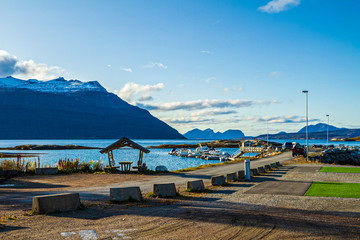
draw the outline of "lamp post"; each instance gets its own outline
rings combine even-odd
[[[301,92],[306,94],[306,151],[307,161],[309,160],[308,157],[309,152],[308,141],[308,90],[304,90]]]
[[[267,129],[267,147],[269,147],[268,142],[268,120],[266,121]]]
[[[329,131],[329,115],[328,114],[326,115],[327,119],[327,147],[328,149],[328,145]]]

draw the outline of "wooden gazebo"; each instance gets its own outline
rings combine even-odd
[[[140,151],[139,156],[137,167],[139,171],[145,170],[146,166],[143,162],[143,152],[147,153],[151,152],[146,148],[140,145],[129,139],[129,138],[124,137],[119,140],[113,143],[100,151],[101,154],[108,153],[109,167],[115,167],[115,162],[113,156],[113,150],[115,150],[124,147],[129,147],[134,149],[138,149]],[[125,171],[126,170],[130,170],[130,166],[132,162],[124,162],[122,163],[128,163],[129,169],[125,167]],[[118,163],[120,164],[123,162]]]

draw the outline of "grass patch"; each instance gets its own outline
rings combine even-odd
[[[153,198],[157,197],[157,195],[155,193],[151,192],[150,192],[146,194],[146,197]]]
[[[325,172],[342,173],[360,173],[360,167],[322,167],[320,171],[321,172]]]
[[[309,196],[330,197],[352,198],[360,198],[360,183],[348,183],[326,182],[314,182],[305,194],[305,196]]]

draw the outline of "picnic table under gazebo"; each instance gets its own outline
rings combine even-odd
[[[132,161],[122,161],[118,162],[120,166],[115,166],[115,161],[113,155],[113,150],[115,150],[124,147],[129,147],[134,149],[138,149],[140,151],[137,166],[133,167],[134,168],[139,170],[137,171],[143,171],[147,168],[145,163],[143,163],[143,153],[149,153],[150,151],[146,148],[125,137],[124,137],[119,140],[113,143],[100,151],[100,153],[104,154],[104,153],[108,154],[108,158],[109,162],[108,168],[113,168],[118,169],[118,167],[120,171],[130,171],[131,169]]]

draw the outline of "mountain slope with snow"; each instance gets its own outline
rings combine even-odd
[[[185,139],[180,133],[164,122],[151,115],[148,111],[129,104],[114,94],[108,92],[97,82],[83,82],[75,80],[68,81],[61,78],[49,81],[28,80],[26,81],[10,77],[0,79],[0,139],[76,139],[80,138],[97,139],[117,139],[123,136],[138,139]]]
[[[47,81],[40,81],[35,79],[23,80],[15,78],[10,76],[5,78],[0,78],[0,88],[17,89],[26,89],[43,92],[48,92],[59,93],[68,92],[89,91],[93,91],[106,92],[105,88],[102,87],[97,81],[83,82],[76,80],[66,80],[60,76],[59,78]]]

